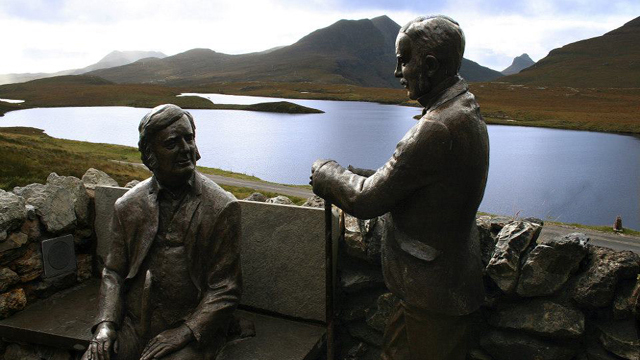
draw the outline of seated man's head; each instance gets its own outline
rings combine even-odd
[[[180,186],[190,179],[195,170],[195,165],[200,156],[195,143],[195,125],[192,115],[188,112],[175,105],[165,104],[156,107],[143,117],[139,126],[139,149],[142,155],[142,161],[154,174],[160,183],[166,186],[173,187]]]
[[[409,97],[414,100],[426,94],[435,86],[443,80],[457,74],[460,68],[465,45],[464,35],[457,22],[445,16],[438,15],[430,17],[418,17],[401,28],[396,41],[397,66],[395,72],[395,76],[401,79],[401,83],[407,88]]]

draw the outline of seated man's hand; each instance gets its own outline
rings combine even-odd
[[[99,324],[96,329],[93,339],[92,339],[83,359],[98,360],[110,360],[111,356],[111,351],[115,349],[117,336],[117,332],[113,323],[105,321]]]
[[[183,324],[179,327],[167,330],[159,334],[149,341],[142,353],[140,360],[160,359],[164,356],[181,349],[194,339],[193,333],[189,327]]]

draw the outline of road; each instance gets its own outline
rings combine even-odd
[[[540,240],[548,240],[563,236],[575,232],[580,232],[586,234],[590,239],[590,244],[611,248],[615,250],[630,250],[640,254],[640,237],[632,236],[621,234],[609,233],[587,229],[561,225],[545,225],[540,235]],[[238,179],[215,175],[206,175],[216,182],[223,184],[253,188],[259,191],[268,191],[286,195],[290,195],[307,198],[313,195],[311,190],[276,184],[258,182]]]
[[[545,225],[540,235],[540,240],[547,240],[556,238],[570,233],[577,232],[585,233],[590,239],[590,244],[611,248],[615,250],[630,250],[636,253],[640,254],[640,237],[621,234],[609,233],[593,230],[562,225]],[[313,192],[308,189],[289,186],[279,184],[239,179],[216,175],[204,174],[217,183],[227,185],[251,188],[257,191],[265,191],[304,198],[312,197]],[[134,163],[126,163],[129,164],[144,167],[144,164]],[[122,163],[126,162],[116,161]]]

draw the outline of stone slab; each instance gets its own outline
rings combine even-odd
[[[249,307],[296,318],[320,321],[325,321],[325,255],[324,210],[316,208],[261,203],[241,200],[242,222],[242,261],[244,290],[241,303]],[[95,193],[96,215],[97,254],[101,261],[106,258],[110,244],[110,226],[113,214],[113,203],[129,189],[98,186]],[[334,258],[336,258],[338,229],[338,219],[334,212]]]
[[[324,210],[316,208],[271,204],[246,201],[240,201],[242,210],[242,261],[244,289],[241,304],[297,318],[325,321],[325,257]],[[334,234],[338,234],[337,225],[334,229]]]
[[[24,310],[6,319],[0,321],[0,337],[8,339],[9,341],[33,343],[61,348],[80,350],[86,349],[91,336],[90,330],[95,318],[99,288],[99,279],[91,279],[71,289],[60,292],[46,299],[37,302],[29,306]]]
[[[104,264],[112,240],[110,236],[111,232],[111,224],[113,217],[115,201],[129,190],[128,188],[117,187],[97,186],[95,189],[95,223],[94,223],[97,242],[96,251],[97,259],[100,265]]]
[[[92,279],[73,288],[59,293],[47,299],[37,302],[11,317],[0,321],[0,337],[12,342],[37,344],[67,349],[85,350],[91,337],[90,329],[93,323],[98,299],[99,279]],[[325,327],[316,324],[296,321],[239,310],[238,315],[253,322],[256,330],[256,337],[229,343],[218,360],[302,360],[314,358],[322,345],[322,338],[325,332]]]
[[[324,345],[323,338],[325,331],[325,327],[314,324],[289,320],[245,311],[238,311],[238,315],[255,323],[256,336],[227,344],[216,360],[241,360],[245,359],[276,360],[300,360],[315,359]]]

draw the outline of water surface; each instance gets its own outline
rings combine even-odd
[[[625,227],[640,229],[640,138],[613,134],[510,126],[490,126],[489,131],[491,149],[489,179],[480,211],[521,217],[534,216],[544,219],[598,225],[611,225],[617,215],[622,215]],[[199,165],[246,173],[273,182],[297,184],[307,184],[311,165],[317,158],[332,158],[342,164],[375,169],[384,164],[392,154],[398,141],[417,122],[411,118],[421,109],[372,103],[311,100],[287,100],[298,104],[323,110],[325,114],[283,114],[230,110],[190,110],[196,119],[197,144],[202,155]],[[10,112],[0,119],[0,126],[29,126],[43,129],[51,136],[76,140],[137,146],[137,125],[148,109],[120,107],[94,107],[90,108],[60,108],[32,109]],[[250,104],[281,99],[208,94],[212,101],[219,103]]]

